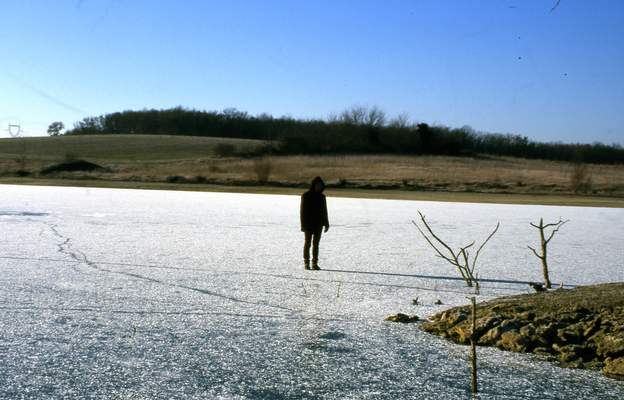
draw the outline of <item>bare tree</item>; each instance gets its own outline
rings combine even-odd
[[[269,155],[269,157],[263,157],[254,159],[253,164],[253,169],[256,175],[258,182],[263,183],[263,184],[268,182],[273,166],[272,159]]]
[[[587,164],[581,162],[577,162],[573,164],[573,168],[570,177],[570,185],[572,190],[576,193],[586,193],[591,192],[592,188],[592,177],[589,171]]]
[[[539,230],[541,251],[540,255],[535,248],[528,246],[535,256],[540,259],[543,267],[544,283],[545,288],[550,289],[552,285],[550,281],[549,276],[547,257],[547,248],[548,244],[563,225],[570,221],[568,220],[563,221],[560,217],[559,222],[544,224],[543,218],[540,218],[539,224],[530,223],[530,225]],[[547,236],[545,232],[547,228],[554,228]]]
[[[362,106],[354,106],[342,112],[338,118],[341,122],[349,124],[356,125],[380,127],[385,125],[386,121],[386,113],[377,106],[370,107],[370,108]]]
[[[437,256],[445,260],[456,267],[462,278],[466,283],[468,287],[472,287],[474,282],[478,286],[477,276],[474,274],[478,258],[481,251],[490,239],[492,238],[499,228],[501,222],[498,222],[495,228],[477,250],[471,261],[469,249],[476,243],[473,241],[467,245],[459,248],[459,250],[455,251],[435,234],[427,222],[425,216],[418,210],[422,222],[425,228],[428,232],[431,238],[425,233],[415,221],[412,222],[432,248],[436,251]]]
[[[357,125],[364,125],[367,113],[367,108],[360,106],[355,106],[342,112],[340,116],[340,119],[343,123]]]
[[[396,128],[405,128],[409,127],[409,114],[405,113],[400,113],[394,118],[390,120],[389,125],[390,126]]]
[[[335,123],[340,122],[341,118],[340,120],[341,116],[340,118],[337,113],[332,112],[328,115],[327,120],[327,122],[330,123]]]
[[[374,106],[367,110],[367,114],[365,120],[365,124],[369,126],[373,126],[378,127],[384,126],[386,121],[386,117],[385,112],[378,107]]]

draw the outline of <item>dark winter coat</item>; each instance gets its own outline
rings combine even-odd
[[[300,214],[301,226],[301,231],[306,232],[318,232],[324,227],[329,227],[326,198],[322,191],[317,193],[314,189],[316,182],[320,182],[323,186],[324,190],[324,183],[320,177],[316,177],[312,182],[310,189],[301,196]]]

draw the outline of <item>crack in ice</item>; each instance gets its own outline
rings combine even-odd
[[[294,312],[298,311],[287,307],[263,302],[255,302],[246,300],[205,289],[179,284],[172,283],[134,273],[121,271],[116,271],[100,267],[97,262],[91,261],[83,251],[76,249],[72,250],[71,238],[65,236],[59,232],[57,224],[44,222],[56,236],[63,241],[56,244],[58,248],[57,251],[68,256],[78,263],[86,265],[98,271],[114,274],[126,276],[151,282],[166,286],[180,288],[227,300],[238,303],[248,304],[261,306]],[[75,271],[81,273],[79,270],[72,266]]]

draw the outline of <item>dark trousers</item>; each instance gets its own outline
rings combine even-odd
[[[316,231],[308,231],[304,232],[305,236],[303,255],[305,262],[309,262],[310,258],[310,248],[312,244],[312,259],[313,263],[318,263],[319,245],[322,233],[322,228]]]

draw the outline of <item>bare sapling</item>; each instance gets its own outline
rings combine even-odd
[[[477,364],[476,341],[476,337],[475,333],[476,329],[476,299],[475,296],[471,297],[471,331],[470,342],[471,352],[470,350],[471,358],[470,356],[471,364],[471,390],[473,395],[478,393],[477,374]]]
[[[266,157],[256,158],[253,163],[253,169],[256,175],[258,182],[263,183],[267,183],[271,174],[272,169],[273,165],[272,160],[270,156]]]
[[[450,263],[451,265],[455,266],[468,287],[472,287],[474,283],[478,286],[478,281],[475,272],[477,261],[481,251],[491,238],[492,238],[499,228],[501,222],[498,222],[496,226],[483,243],[478,248],[471,261],[470,248],[475,245],[475,241],[454,251],[448,244],[435,234],[427,222],[425,216],[419,211],[420,218],[426,230],[431,237],[428,236],[414,220],[412,222],[428,243],[436,252],[436,255]]]
[[[549,277],[548,263],[547,258],[548,252],[548,245],[554,236],[565,223],[569,222],[569,220],[563,220],[560,218],[558,222],[545,224],[544,225],[543,218],[540,218],[539,224],[530,223],[530,225],[539,230],[541,253],[538,253],[536,249],[530,246],[527,246],[537,258],[541,260],[544,278],[544,285],[546,289],[550,289],[552,286]],[[546,231],[549,227],[553,229],[547,236]]]
[[[592,186],[592,177],[589,170],[588,166],[584,163],[579,162],[574,164],[570,178],[571,188],[574,193],[586,193],[591,192]]]

